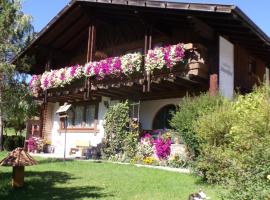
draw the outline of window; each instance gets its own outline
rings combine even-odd
[[[249,72],[249,75],[255,75],[256,74],[257,64],[255,59],[251,58],[249,60],[249,64],[248,68]]]
[[[68,112],[67,127],[68,130],[85,129],[96,129],[98,114],[98,103],[91,104],[85,103],[80,103],[76,104],[73,104],[71,108]],[[62,121],[61,124],[61,129],[64,129],[64,121]]]
[[[176,106],[171,104],[163,107],[159,110],[154,118],[153,123],[153,129],[169,129],[171,128],[170,123],[169,123],[172,118],[173,112],[174,114],[176,110]]]

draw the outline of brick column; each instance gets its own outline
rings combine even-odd
[[[218,75],[216,74],[211,74],[210,77],[209,89],[209,93],[212,97],[213,96],[217,95],[219,90],[218,83]]]
[[[53,104],[51,103],[46,103],[44,106],[42,118],[41,123],[42,121],[42,138],[46,139],[50,139],[52,130],[53,122]]]

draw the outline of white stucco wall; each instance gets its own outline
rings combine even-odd
[[[108,101],[110,105],[114,105],[118,101],[110,101],[110,99],[106,97],[102,97],[102,101],[99,103],[98,120],[98,125],[97,127],[99,131],[96,133],[68,132],[66,140],[66,154],[68,155],[71,148],[75,148],[78,141],[84,141],[84,143],[88,143],[92,146],[95,146],[101,142],[104,135],[103,121],[105,113],[106,113],[107,109],[104,105],[104,101]],[[170,104],[178,105],[181,98],[173,98],[171,99],[154,100],[148,101],[142,101],[140,108],[140,121],[143,129],[147,130],[152,129],[153,120],[157,112],[164,106]],[[64,148],[64,144],[65,136],[64,132],[59,132],[60,125],[60,121],[59,116],[54,112],[59,108],[59,104],[55,102],[52,116],[53,120],[52,131],[52,145],[55,146],[55,153],[63,156]]]
[[[68,156],[70,149],[71,148],[75,148],[77,143],[83,141],[84,143],[88,143],[92,146],[96,146],[97,144],[101,143],[102,139],[104,136],[103,119],[107,109],[104,105],[104,101],[108,101],[109,99],[105,97],[103,97],[101,102],[99,103],[98,120],[98,126],[97,124],[98,131],[97,133],[81,132],[67,132],[66,145],[66,152]],[[54,107],[54,109],[52,119],[53,117],[52,138],[52,145],[55,146],[55,153],[58,154],[63,154],[64,150],[64,144],[65,136],[64,131],[60,132],[59,130],[60,126],[60,121],[59,116],[55,113],[58,108],[59,108],[59,104],[55,102]]]
[[[153,120],[157,112],[163,107],[169,104],[179,105],[181,98],[172,98],[170,99],[153,100],[147,101],[143,101],[141,102],[140,111],[140,121],[143,129],[147,130],[151,130],[152,128]]]

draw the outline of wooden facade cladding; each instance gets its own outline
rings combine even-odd
[[[241,10],[234,6],[184,3],[178,3],[155,1],[119,0],[73,0],[39,35],[26,50],[23,54],[36,55],[37,61],[31,68],[31,73],[40,74],[47,68],[48,59],[53,69],[76,64],[85,64],[85,62],[117,56],[136,51],[144,52],[156,46],[164,46],[181,42],[194,44],[199,43],[208,48],[207,57],[207,65],[189,64],[189,71],[184,73],[180,72],[174,76],[170,72],[165,76],[161,73],[156,75],[144,74],[142,76],[132,77],[134,81],[126,80],[113,80],[109,83],[96,82],[88,78],[61,89],[53,89],[45,93],[45,98],[52,102],[79,101],[105,96],[115,99],[120,98],[148,99],[157,98],[159,93],[162,97],[170,97],[166,92],[174,93],[181,90],[198,90],[205,91],[209,89],[216,94],[218,87],[218,35],[223,37],[235,44],[235,86],[243,91],[249,91],[253,84],[263,80],[266,63],[270,63],[270,39],[254,24],[250,20]],[[256,60],[256,69],[250,71],[250,60]]]
[[[266,77],[265,78],[266,63],[261,60],[261,59],[254,55],[246,49],[241,46],[237,44],[235,46],[235,88],[244,93],[249,92],[250,92],[255,84],[259,84],[264,81]]]

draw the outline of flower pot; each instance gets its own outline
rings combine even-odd
[[[46,153],[52,153],[53,152],[53,148],[52,145],[48,144],[45,144],[43,148],[43,152]]]

